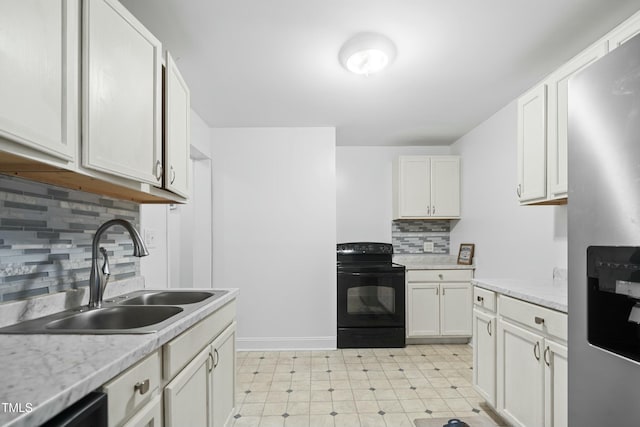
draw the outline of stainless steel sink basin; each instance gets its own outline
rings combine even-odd
[[[140,334],[156,332],[186,316],[198,310],[203,306],[223,296],[229,292],[225,290],[192,290],[139,290],[127,294],[118,296],[104,301],[102,308],[89,309],[85,306],[72,309],[35,319],[0,328],[0,334]]]
[[[45,325],[45,329],[70,330],[120,330],[141,328],[159,323],[183,311],[181,307],[167,306],[119,306],[117,307],[100,308],[78,313],[59,320],[55,320],[50,322]]]
[[[148,306],[167,305],[180,305],[197,303],[221,293],[222,292],[192,291],[167,291],[161,292],[145,293],[141,295],[127,299],[119,303],[121,305],[144,305]]]

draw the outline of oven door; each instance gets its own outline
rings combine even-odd
[[[338,287],[338,317],[337,322],[339,328],[354,327],[405,327],[405,276],[404,271],[400,271],[377,271],[373,272],[361,271],[338,271],[337,283]]]

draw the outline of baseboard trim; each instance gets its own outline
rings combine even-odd
[[[336,350],[336,336],[329,337],[265,337],[237,338],[236,343],[237,350],[242,351],[284,351],[307,350]]]

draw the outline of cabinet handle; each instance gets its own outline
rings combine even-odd
[[[481,296],[477,296],[477,302],[483,302],[484,298]]]
[[[534,352],[534,356],[538,362],[540,359],[540,346],[539,342],[536,342],[536,343],[533,350]]]
[[[212,353],[210,352],[208,356],[211,361],[211,366],[208,370],[208,372],[212,372],[215,366],[214,357]]]
[[[521,196],[521,184],[518,184],[517,189],[517,194],[520,199]]]
[[[535,323],[539,325],[545,324],[544,323],[544,318],[543,318],[536,316],[534,318]]]
[[[215,356],[214,358],[214,362],[215,360],[213,367],[216,369],[219,363],[219,354],[217,349],[214,349]]]
[[[439,295],[439,288],[437,287],[436,286],[435,291],[436,295]]]
[[[430,216],[431,214],[431,207],[429,206],[427,206],[427,215]]]
[[[432,215],[435,215],[436,211],[435,206],[436,205],[432,206]]]
[[[145,379],[144,381],[136,383],[134,386],[134,391],[138,391],[141,395],[143,395],[149,391],[150,382],[149,379]]]
[[[492,320],[490,320],[487,324],[487,331],[489,336],[492,336],[491,328]]]
[[[547,355],[550,354],[550,349],[547,345],[543,354],[543,358],[546,365],[550,367],[550,360],[548,360]]]
[[[443,274],[438,274],[439,279],[442,280],[443,280]]]
[[[157,160],[156,163],[155,169],[156,173],[155,176],[158,181],[160,181],[162,177],[163,171],[163,169],[162,164],[160,160]]]

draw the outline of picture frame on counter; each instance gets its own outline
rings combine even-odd
[[[475,244],[469,243],[461,243],[460,246],[457,263],[461,265],[471,265],[473,261],[474,252]]]

